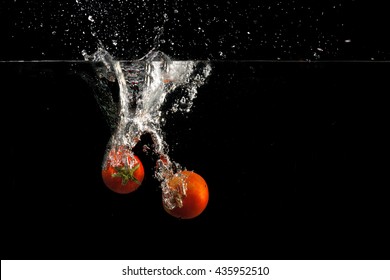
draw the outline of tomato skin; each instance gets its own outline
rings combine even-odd
[[[109,153],[105,160],[102,170],[102,177],[103,181],[108,188],[113,191],[120,194],[127,194],[132,192],[138,189],[142,182],[144,178],[144,168],[142,163],[139,158],[135,155],[128,149],[122,146],[116,149],[112,148]]]
[[[180,189],[184,181],[186,185],[186,194],[182,198],[182,207],[178,206],[172,209],[168,209],[163,203],[164,208],[166,212],[174,217],[184,219],[191,219],[196,217],[200,215],[205,209],[208,203],[209,197],[209,192],[207,184],[205,180],[198,174],[192,171],[183,170],[179,172],[179,177],[175,176],[168,180],[167,185],[170,189],[176,190]]]

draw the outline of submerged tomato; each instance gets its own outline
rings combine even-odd
[[[181,203],[174,208],[170,209],[163,203],[165,211],[171,215],[177,218],[188,219],[194,218],[201,214],[205,209],[208,203],[209,197],[209,193],[207,184],[205,180],[198,174],[194,172],[190,171],[184,170],[172,177],[168,180],[167,185],[173,192],[172,193],[180,196]],[[186,190],[183,193],[183,187]]]
[[[126,194],[135,191],[141,184],[143,180],[144,176],[144,168],[142,163],[138,157],[132,153],[132,151],[127,148],[122,146],[116,148],[112,148],[109,152],[105,160],[102,170],[102,177],[105,184],[108,188],[117,193],[122,194]]]

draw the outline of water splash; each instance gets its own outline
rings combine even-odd
[[[97,68],[97,74],[99,78],[111,82],[117,82],[119,89],[119,100],[116,105],[112,98],[104,98],[110,102],[101,107],[107,116],[111,116],[110,122],[113,133],[108,145],[108,150],[117,147],[126,146],[132,149],[138,144],[143,134],[149,134],[153,142],[152,146],[147,148],[155,153],[158,159],[155,170],[155,177],[161,184],[164,205],[168,210],[182,205],[181,196],[185,194],[185,183],[182,190],[174,191],[167,186],[167,179],[177,176],[178,172],[184,169],[180,164],[171,160],[169,156],[169,147],[163,136],[163,105],[166,105],[166,96],[175,93],[179,88],[184,94],[174,100],[167,110],[173,113],[179,111],[186,113],[190,112],[199,87],[203,85],[211,73],[211,66],[208,62],[194,61],[173,61],[164,52],[152,50],[139,60],[133,61],[119,61],[114,59],[101,45],[96,52],[89,56],[84,50],[83,55],[86,61],[101,62],[105,66]],[[99,91],[107,95],[107,87]],[[113,108],[117,109],[117,115],[113,117]]]

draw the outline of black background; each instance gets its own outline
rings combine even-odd
[[[388,28],[390,24],[385,2],[381,1],[357,1],[353,0],[309,1],[302,0],[276,1],[136,1],[47,1],[5,1],[0,7],[1,33],[0,60],[73,59],[83,59],[81,53],[83,49],[90,53],[95,52],[99,40],[110,53],[119,59],[137,59],[146,54],[156,43],[155,39],[163,26],[164,30],[160,35],[159,48],[175,59],[295,59],[322,60],[331,59],[384,60],[389,59],[389,49]]]
[[[213,72],[205,85],[199,89],[193,110],[187,115],[171,115],[164,130],[172,159],[202,175],[209,184],[210,202],[204,213],[196,219],[185,221],[173,219],[162,210],[160,188],[152,175],[155,159],[137,146],[137,151],[147,170],[143,186],[131,195],[115,195],[103,185],[100,175],[102,158],[111,132],[94,99],[91,88],[79,75],[80,71],[91,71],[89,63],[48,62],[44,63],[0,63],[0,75],[4,90],[2,123],[5,141],[5,182],[2,186],[2,258],[31,259],[322,259],[369,259],[388,258],[388,231],[384,228],[389,217],[385,164],[386,101],[389,67],[387,63],[389,48],[386,35],[389,24],[384,8],[371,2],[345,1],[315,5],[299,1],[290,1],[285,4],[219,4],[212,9],[210,4],[177,2],[183,19],[182,25],[175,25],[173,20],[167,21],[163,37],[177,45],[161,44],[161,49],[176,59],[212,59]],[[68,36],[65,30],[86,25],[86,16],[77,13],[79,6],[46,1],[42,3],[15,1],[1,7],[2,33],[1,60],[81,59],[81,49],[96,50],[96,37]],[[153,45],[156,23],[161,22],[161,14],[168,12],[171,19],[176,18],[170,6],[147,2],[151,16],[139,17],[147,23],[143,29],[134,29],[128,47],[123,51],[110,47],[111,37],[101,35],[103,43],[119,58],[130,59],[144,55]],[[200,24],[216,16],[235,24]],[[64,18],[73,13],[81,20],[70,24]],[[47,28],[36,28],[42,20]],[[262,63],[243,60],[266,59]],[[147,134],[141,143],[150,143]],[[322,12],[327,16],[317,21]],[[205,32],[197,32],[199,24]]]

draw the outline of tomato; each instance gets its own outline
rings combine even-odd
[[[124,146],[119,147],[111,149],[105,159],[102,170],[102,177],[105,184],[108,188],[117,193],[122,194],[127,194],[132,192],[136,190],[141,184],[144,178],[144,169],[143,165],[138,156],[134,155],[133,152]]]
[[[171,210],[163,200],[163,205],[166,212],[171,215],[177,218],[186,219],[191,219],[196,217],[200,215],[205,209],[208,203],[209,197],[209,192],[207,184],[205,180],[198,174],[192,171],[183,170],[168,179],[167,184],[168,189],[169,187],[171,197],[171,201],[175,201],[176,206]]]

